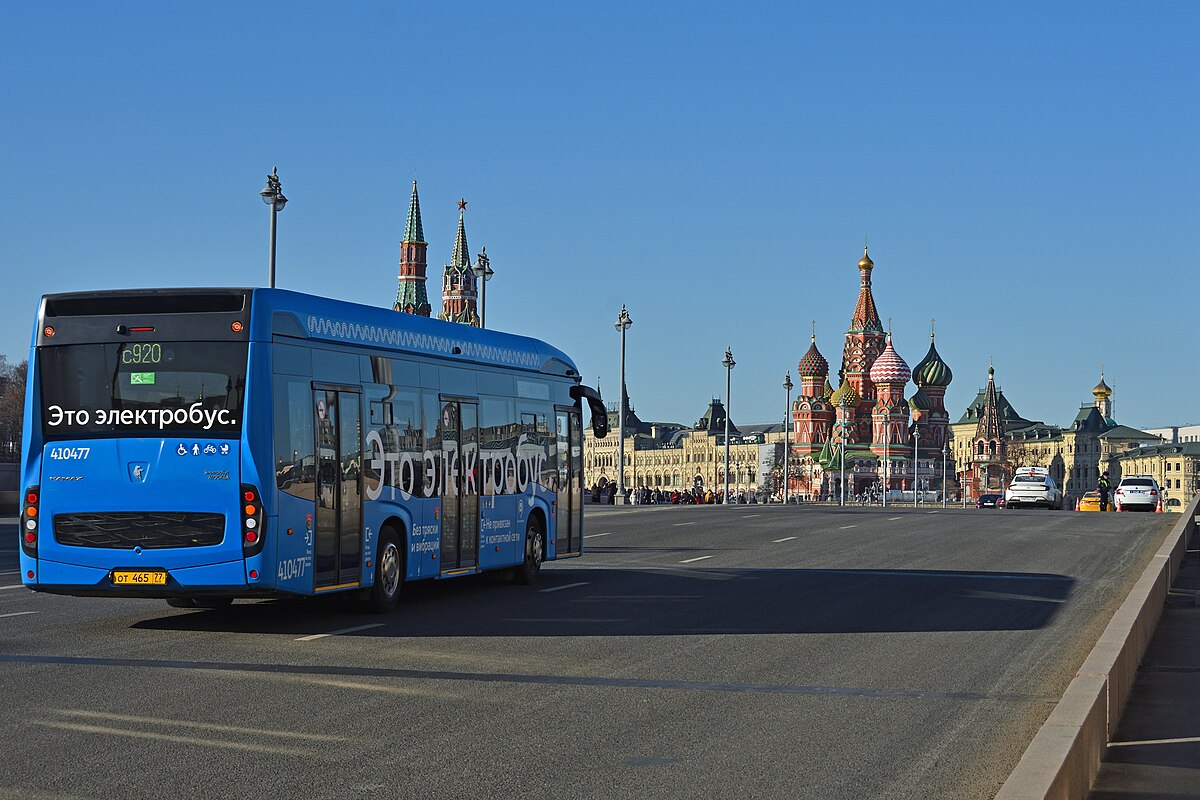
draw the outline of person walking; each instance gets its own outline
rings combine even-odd
[[[1097,489],[1099,493],[1099,498],[1100,512],[1108,511],[1108,504],[1111,487],[1108,472],[1104,471],[1098,480]]]

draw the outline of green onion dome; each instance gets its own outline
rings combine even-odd
[[[808,350],[798,364],[798,374],[802,377],[823,377],[828,375],[829,366],[827,361],[819,351],[816,345],[814,336]]]
[[[835,392],[831,384],[827,378],[825,382],[825,386],[823,392],[824,397],[827,401],[831,399]]]
[[[937,351],[931,333],[931,344],[927,353],[912,371],[912,380],[920,387],[939,387],[944,388],[949,385],[953,377],[952,371],[941,358]]]
[[[922,412],[931,410],[934,406],[933,401],[919,388],[916,393],[909,399],[909,406],[912,411],[920,411]]]
[[[860,402],[860,397],[853,387],[848,381],[844,381],[841,387],[834,393],[830,399],[831,404],[835,407],[839,407],[844,404],[849,407],[856,407]]]

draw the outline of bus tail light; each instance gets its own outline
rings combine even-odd
[[[264,524],[265,520],[260,495],[256,487],[243,484],[241,488],[242,497],[241,520],[241,535],[244,557],[250,557],[262,552],[265,536]]]
[[[39,486],[28,487],[24,494],[21,518],[21,544],[23,552],[30,557],[37,558],[37,544],[39,532],[38,510],[40,495]]]

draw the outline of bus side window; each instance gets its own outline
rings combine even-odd
[[[308,380],[299,380],[280,375],[275,377],[274,395],[275,445],[275,467],[278,488],[297,497],[310,500],[315,498],[315,471],[312,391]]]
[[[483,396],[480,402],[480,461],[482,469],[482,494],[487,495],[501,495],[508,492],[505,476],[506,464],[505,454],[514,454],[515,444],[518,438],[518,426],[513,400],[493,398]]]
[[[423,431],[417,393],[401,390],[395,392],[393,399],[388,404],[388,422],[385,441],[390,452],[400,454],[396,462],[396,473],[389,476],[389,482],[414,497],[424,497]]]

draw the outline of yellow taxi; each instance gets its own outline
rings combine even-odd
[[[1085,511],[1098,512],[1102,510],[1110,510],[1108,509],[1101,509],[1099,492],[1094,490],[1085,493],[1079,501],[1077,511]],[[1111,500],[1108,508],[1111,508]]]

